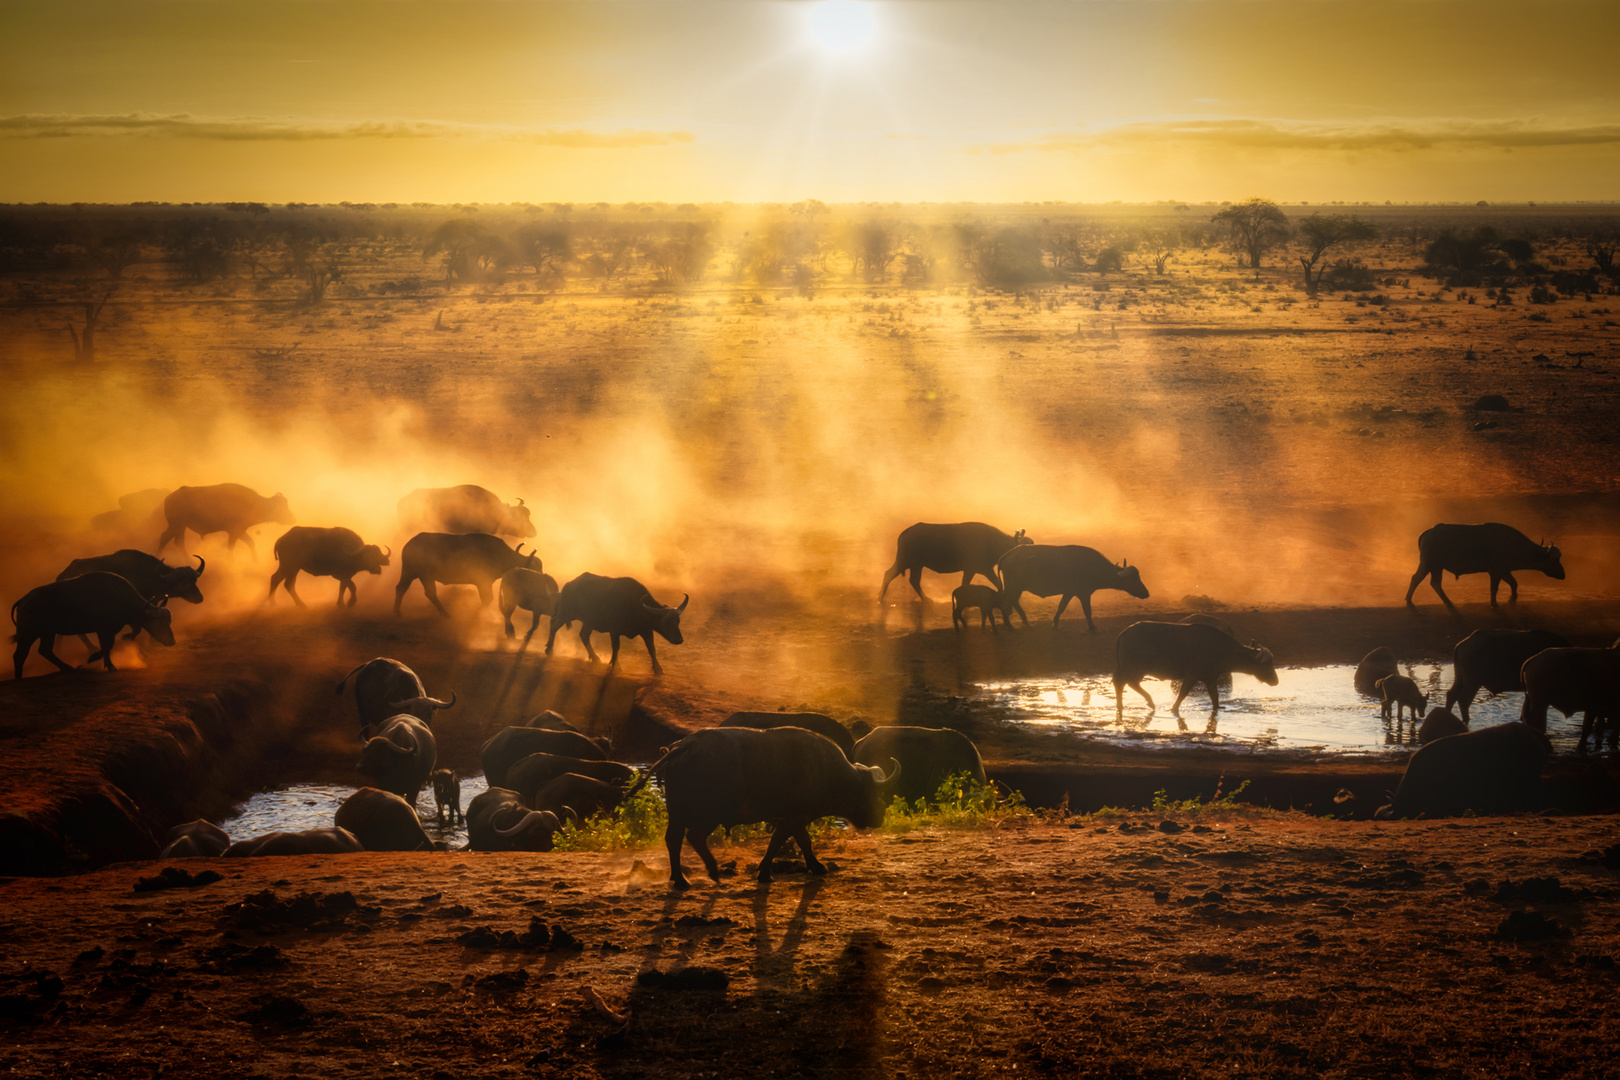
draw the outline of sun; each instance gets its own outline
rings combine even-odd
[[[836,54],[847,54],[858,50],[869,44],[874,34],[875,26],[871,4],[852,0],[823,0],[809,7],[808,26],[812,40],[823,51]]]

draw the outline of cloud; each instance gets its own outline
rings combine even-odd
[[[312,141],[316,140],[481,138],[515,140],[535,145],[588,149],[657,146],[696,141],[693,134],[682,131],[623,130],[615,132],[545,129],[416,121],[363,122],[299,122],[256,118],[206,119],[184,114],[162,115],[131,113],[112,115],[22,115],[0,118],[0,138],[46,138],[160,136],[223,141]]]

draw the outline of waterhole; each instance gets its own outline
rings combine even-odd
[[[337,809],[360,787],[355,785],[301,783],[256,794],[243,805],[235,816],[221,823],[221,827],[236,841],[277,831],[295,831],[332,827]],[[427,835],[433,840],[446,842],[452,848],[464,847],[468,840],[465,824],[440,824],[432,789],[428,786],[420,795],[415,807]],[[461,806],[464,810],[473,798],[487,789],[486,778],[481,774],[460,779]]]

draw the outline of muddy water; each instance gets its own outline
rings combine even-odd
[[[235,816],[220,825],[235,841],[276,831],[298,831],[332,826],[336,810],[358,787],[329,784],[300,784],[257,794],[247,801]],[[436,806],[431,788],[426,788],[420,796],[415,808],[430,839],[446,841],[452,848],[465,847],[468,838],[464,824],[441,825],[436,815]],[[484,775],[461,779],[461,804],[464,809],[471,800],[487,788]]]
[[[1371,755],[1409,749],[1417,744],[1414,724],[1383,720],[1379,699],[1358,694],[1353,684],[1354,665],[1279,669],[1279,684],[1272,688],[1247,675],[1235,675],[1230,689],[1222,688],[1219,715],[1211,722],[1209,695],[1200,687],[1182,703],[1180,721],[1168,710],[1176,695],[1171,682],[1151,678],[1142,682],[1158,708],[1150,715],[1146,702],[1127,686],[1123,722],[1117,719],[1114,687],[1108,676],[1034,679],[978,684],[979,692],[1011,710],[1013,720],[1038,729],[1057,730],[1131,746],[1174,748],[1194,745],[1221,747],[1243,752],[1281,751]],[[1510,692],[1493,698],[1481,691],[1469,710],[1473,728],[1518,720],[1523,694]],[[1430,706],[1442,705],[1453,675],[1450,663],[1423,663],[1402,668],[1427,693]],[[1566,721],[1553,711],[1547,728],[1556,753],[1573,753],[1579,738],[1579,717]]]

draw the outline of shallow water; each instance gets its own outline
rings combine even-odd
[[[221,827],[236,841],[276,831],[299,831],[332,826],[336,810],[360,787],[331,784],[299,784],[285,788],[256,794],[243,805],[237,815],[221,823]],[[432,789],[429,785],[420,795],[415,808],[430,839],[446,841],[452,848],[465,847],[468,838],[464,824],[448,825],[439,823]],[[462,809],[488,786],[482,773],[460,780]]]
[[[1353,685],[1354,664],[1279,670],[1279,686],[1271,687],[1248,675],[1235,675],[1230,689],[1222,688],[1219,715],[1211,723],[1209,696],[1201,686],[1182,703],[1180,721],[1168,710],[1176,695],[1170,681],[1148,678],[1142,682],[1158,708],[1151,716],[1145,701],[1127,686],[1124,691],[1124,720],[1118,721],[1113,684],[1109,676],[1032,679],[978,684],[978,692],[1011,709],[1013,721],[1039,728],[1062,731],[1123,745],[1170,748],[1192,746],[1227,748],[1243,752],[1306,751],[1335,754],[1378,754],[1416,746],[1415,724],[1382,719],[1379,699],[1360,694]],[[1481,690],[1470,708],[1472,728],[1518,720],[1523,694],[1515,691],[1492,698]],[[1442,705],[1453,676],[1450,663],[1423,663],[1401,667],[1427,693],[1430,707]],[[1556,753],[1574,752],[1579,738],[1579,717],[1565,721],[1555,710],[1549,715],[1548,733]]]

